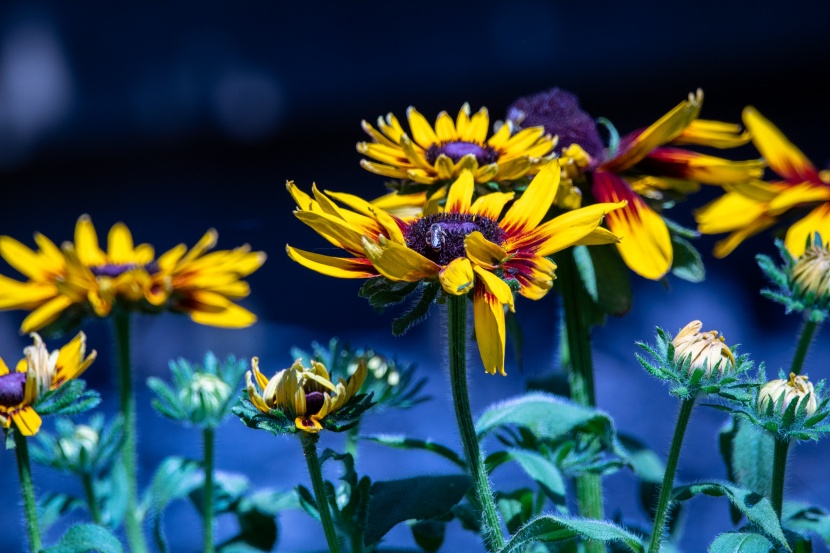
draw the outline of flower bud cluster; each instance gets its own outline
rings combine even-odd
[[[103,415],[97,414],[86,423],[77,424],[66,418],[60,418],[55,421],[56,435],[42,430],[37,436],[37,442],[31,449],[32,458],[40,464],[78,475],[96,475],[112,466],[113,462],[119,451],[124,437],[122,419],[118,418],[105,425]]]

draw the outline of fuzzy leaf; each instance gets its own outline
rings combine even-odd
[[[557,542],[582,537],[586,539],[605,543],[614,542],[619,542],[635,553],[642,553],[644,549],[638,537],[620,527],[608,522],[588,519],[550,515],[542,515],[530,521],[512,536],[501,553],[519,553],[524,551],[525,547],[535,542]]]
[[[795,502],[785,502],[782,515],[783,524],[786,529],[792,530],[802,533],[811,533],[820,536],[826,545],[830,547],[830,512],[821,507]]]
[[[106,528],[92,524],[80,524],[71,527],[64,535],[55,546],[45,549],[42,553],[86,553],[90,552],[107,553],[123,553],[123,547],[117,538]]]
[[[373,441],[380,444],[398,449],[409,450],[421,450],[430,451],[439,455],[447,459],[456,465],[464,469],[467,467],[466,461],[454,451],[448,447],[429,440],[420,440],[406,437],[405,435],[400,435],[378,434],[379,435],[361,436],[361,439]]]
[[[364,545],[376,544],[392,527],[401,522],[412,519],[420,520],[431,519],[445,514],[462,499],[473,483],[468,475],[435,475],[372,483]]]
[[[444,541],[446,528],[446,523],[442,521],[430,520],[424,520],[412,524],[410,528],[415,542],[425,551],[429,553],[434,553],[439,550]]]
[[[560,471],[557,467],[543,456],[533,451],[515,449],[506,452],[510,460],[516,461],[526,474],[532,478],[540,487],[545,494],[550,498],[560,511],[567,512],[565,497],[566,493],[565,483]]]
[[[673,488],[673,499],[679,501],[685,501],[699,494],[703,494],[716,497],[724,496],[752,522],[756,524],[766,533],[789,551],[789,547],[785,538],[777,516],[769,500],[755,492],[726,483],[716,482],[703,482]]]
[[[204,473],[199,462],[178,457],[169,457],[161,463],[154,476],[148,498],[153,520],[152,524],[154,537],[159,550],[168,551],[162,527],[162,517],[164,509],[171,501],[186,497],[197,488],[203,485],[204,479]]]
[[[671,239],[674,255],[671,272],[677,277],[693,283],[701,282],[705,280],[705,270],[700,253],[695,248],[689,241],[676,235],[672,235]]]
[[[61,493],[46,492],[42,494],[37,501],[38,521],[41,531],[44,532],[50,527],[64,516],[75,510],[86,508],[86,503],[81,499]]]
[[[601,311],[607,314],[617,316],[625,315],[632,308],[633,296],[630,274],[631,273],[614,245],[590,246],[588,250],[596,272],[599,276],[596,283],[597,293],[597,303]]]
[[[773,544],[763,535],[751,533],[725,533],[718,536],[710,545],[708,549],[709,553],[770,553],[773,549]]]

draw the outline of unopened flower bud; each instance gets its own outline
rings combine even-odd
[[[60,439],[58,442],[58,446],[61,456],[68,461],[71,465],[78,466],[81,464],[81,452],[85,450],[87,459],[94,453],[98,445],[100,437],[99,431],[90,426],[84,425],[77,425],[71,435]]]
[[[735,359],[731,351],[722,338],[716,330],[702,332],[702,321],[696,320],[686,325],[675,337],[672,342],[675,350],[675,361],[680,362],[690,359],[689,375],[700,369],[705,370],[705,377],[710,377],[716,366],[718,373],[721,377],[735,368]]]
[[[773,380],[761,387],[758,397],[757,408],[760,413],[766,413],[770,404],[775,405],[783,395],[780,412],[785,412],[793,401],[799,402],[809,395],[805,411],[807,415],[811,415],[817,410],[818,402],[813,385],[806,376],[796,375],[790,372],[789,379],[779,379]]]
[[[191,422],[200,423],[220,411],[222,407],[229,399],[231,392],[230,386],[216,375],[207,373],[197,372],[188,386],[180,390],[179,397],[183,404],[189,406],[191,411]]]
[[[813,301],[821,303],[830,299],[830,250],[818,244],[814,244],[807,248],[803,255],[797,259],[792,269],[792,285],[795,293],[800,297],[812,296]]]

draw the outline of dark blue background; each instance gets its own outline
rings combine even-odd
[[[135,365],[139,376],[166,375],[168,358],[200,358],[208,348],[218,354],[259,355],[270,372],[290,364],[289,346],[338,335],[420,364],[435,400],[408,412],[366,418],[366,432],[404,432],[457,445],[443,356],[440,313],[402,339],[391,338],[388,316],[378,316],[356,294],[358,283],[319,276],[289,261],[283,254],[286,241],[304,248],[322,247],[319,237],[292,217],[293,203],[283,188],[285,180],[373,197],[383,192],[382,179],[360,169],[354,143],[365,138],[358,123],[392,111],[401,118],[410,104],[432,119],[442,109],[453,113],[467,100],[474,110],[484,104],[496,120],[515,97],[558,86],[575,91],[590,115],[607,117],[623,132],[651,123],[698,86],[706,90],[704,117],[738,122],[743,105],[752,104],[772,120],[822,168],[828,158],[825,72],[830,52],[824,38],[830,7],[816,4],[701,2],[695,3],[518,1],[506,3],[360,3],[181,2],[162,8],[152,3],[5,2],[0,12],[0,232],[25,241],[37,230],[57,241],[70,239],[78,215],[90,213],[102,239],[113,222],[125,221],[137,239],[164,250],[180,242],[194,243],[208,227],[218,228],[222,249],[246,243],[271,255],[265,266],[249,278],[254,293],[243,303],[261,317],[256,327],[240,331],[205,328],[175,316],[141,319],[135,326]],[[667,451],[677,404],[660,384],[645,375],[633,358],[635,339],[651,339],[655,324],[674,331],[698,317],[774,371],[789,364],[799,320],[756,295],[764,282],[752,258],[757,251],[774,252],[768,234],[748,242],[725,261],[705,256],[710,278],[697,286],[672,279],[670,288],[635,278],[635,309],[597,330],[594,341],[599,405],[613,415],[619,428],[642,438],[662,455]],[[507,378],[486,376],[473,353],[470,372],[474,411],[522,391],[524,379],[551,371],[555,357],[557,299],[552,295],[536,303],[520,299],[516,307],[527,336],[524,373],[509,363]],[[247,473],[256,485],[286,488],[306,478],[298,444],[230,422],[218,438],[219,467]],[[678,476],[680,480],[724,478],[714,436],[725,417],[703,407],[694,414]],[[166,455],[200,456],[198,434],[173,427],[150,411],[144,394],[140,430],[142,480]],[[826,473],[827,444],[805,444],[792,455],[787,497],[830,505],[830,478]],[[357,468],[379,480],[454,469],[432,456],[365,446]],[[717,532],[728,529],[725,502],[706,497],[692,501],[683,545],[686,551],[702,551]],[[13,456],[0,452],[1,517],[9,524],[0,537],[0,551],[18,551],[24,540]],[[102,355],[86,376],[104,395],[104,410],[116,409],[106,324],[89,324],[90,343]],[[166,518],[174,551],[197,551],[201,532],[195,512],[184,503],[172,506]],[[279,551],[323,547],[322,531],[303,514],[284,515]],[[624,472],[607,479],[607,510],[643,520],[633,479]],[[16,334],[24,313],[1,313],[0,355],[14,360],[28,340]],[[806,369],[814,379],[826,376],[826,333],[820,332]],[[478,551],[476,539],[452,525],[445,551]],[[691,209],[718,195],[710,188],[672,212],[672,218],[691,225]],[[40,490],[66,487],[68,482],[46,469],[34,472]],[[528,485],[520,473],[504,469],[495,475],[496,487]],[[390,544],[411,544],[405,527],[390,534]],[[219,520],[219,538],[234,531],[230,521]],[[708,253],[714,240],[705,236],[698,244]],[[326,436],[323,444],[339,447],[340,437]],[[58,527],[47,535],[47,544],[64,530]]]

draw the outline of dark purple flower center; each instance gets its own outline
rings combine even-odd
[[[305,398],[306,400],[306,412],[304,416],[308,417],[316,414],[323,408],[325,397],[324,393],[315,391],[306,394]]]
[[[143,269],[152,274],[158,272],[158,265],[154,260],[153,262],[143,265],[133,263],[121,264],[107,264],[95,266],[91,266],[90,269],[94,276],[103,276],[115,278],[126,272],[138,269]]]
[[[505,238],[505,233],[499,226],[497,222],[487,217],[466,213],[439,213],[420,218],[411,223],[405,230],[405,238],[407,246],[429,259],[441,265],[446,265],[454,259],[466,256],[464,241],[465,237],[478,230],[488,240],[497,244],[501,245]]]
[[[520,98],[508,107],[507,118],[522,128],[543,126],[546,132],[559,137],[557,152],[573,144],[578,144],[593,158],[599,162],[604,161],[605,151],[603,142],[593,118],[581,109],[577,96],[571,93],[555,87],[550,91]]]
[[[484,146],[474,143],[462,141],[454,141],[440,145],[434,144],[430,146],[426,152],[425,157],[430,164],[434,165],[439,155],[443,154],[450,158],[454,163],[458,162],[465,156],[471,154],[475,156],[479,166],[495,163],[499,157],[498,152],[493,148],[489,146]]]
[[[0,406],[7,407],[13,407],[18,405],[24,400],[26,377],[26,373],[20,372],[13,372],[0,376]]]

